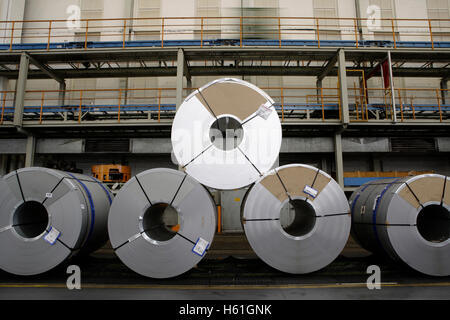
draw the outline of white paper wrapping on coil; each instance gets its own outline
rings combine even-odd
[[[352,194],[350,201],[352,213],[352,236],[366,249],[373,252],[385,254],[398,261],[402,261],[414,269],[425,274],[437,276],[450,275],[450,178],[437,174],[425,174],[411,177],[377,180],[365,184]],[[418,221],[419,215],[424,220]]]
[[[0,179],[0,268],[8,272],[19,275],[33,275],[45,272],[55,267],[74,254],[89,253],[101,247],[108,240],[107,227],[107,217],[113,197],[108,188],[92,177],[45,168],[33,167],[14,171]]]
[[[320,269],[331,263],[342,251],[348,239],[351,224],[349,206],[344,193],[337,183],[326,173],[311,166],[299,164],[293,164],[277,168],[269,172],[256,182],[246,195],[241,208],[243,225],[248,241],[257,255],[269,265],[281,271],[296,274],[309,273]],[[282,227],[280,220],[280,211],[284,204],[289,201],[289,197],[295,201],[306,202],[314,209],[315,222],[312,228],[301,235],[293,235],[286,232]]]
[[[184,168],[187,173],[203,184],[212,188],[225,190],[242,188],[249,185],[255,181],[264,173],[271,169],[277,158],[280,150],[282,134],[280,120],[273,105],[274,101],[263,91],[254,85],[239,79],[224,78],[211,82],[194,92],[185,99],[177,112],[173,123],[171,136],[173,152],[178,164]],[[243,133],[243,138],[237,148],[230,150],[223,150],[215,146],[210,140],[210,128],[215,121],[224,117],[229,117],[236,120],[242,125]]]
[[[167,278],[179,275],[189,270],[202,260],[202,255],[193,252],[194,246],[199,240],[208,244],[207,249],[212,242],[216,225],[216,207],[210,194],[201,184],[191,177],[180,171],[164,168],[157,168],[140,173],[125,184],[116,196],[111,207],[108,224],[108,229],[111,243],[121,261],[135,272],[148,277],[157,278]],[[169,204],[178,211],[179,230],[168,240],[155,239],[152,235],[145,232],[143,225],[144,219],[150,209],[162,203]]]

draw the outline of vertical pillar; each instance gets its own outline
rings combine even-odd
[[[35,137],[32,135],[28,135],[27,140],[26,148],[25,163],[25,167],[32,167],[34,164],[35,149],[36,141]]]
[[[338,54],[339,81],[340,104],[342,112],[342,117],[341,119],[344,125],[349,123],[349,115],[348,96],[347,79],[346,74],[345,53],[343,49],[339,49]]]
[[[64,106],[65,102],[65,97],[66,83],[64,82],[60,82],[59,85],[58,103],[59,106]]]
[[[343,187],[344,189],[344,175],[343,160],[342,139],[341,133],[335,133],[334,137],[335,157],[336,180],[339,185],[340,185],[342,189]]]
[[[2,154],[1,159],[0,176],[2,176],[8,173],[8,155],[6,154]]]
[[[381,172],[382,170],[382,166],[381,159],[377,157],[373,157],[372,160],[372,167],[373,171]]]
[[[442,79],[440,83],[441,93],[441,104],[446,104],[446,100],[448,85],[448,80],[446,79]]]
[[[321,160],[321,170],[325,172],[327,172],[327,160],[324,156]]]
[[[321,94],[322,84],[322,80],[317,80],[316,83],[316,87],[317,103],[321,103]]]
[[[13,122],[15,126],[22,126],[24,106],[24,102],[26,86],[27,77],[28,75],[29,59],[25,52],[21,54],[20,62],[19,73],[16,85],[15,101],[14,106],[14,120]]]
[[[397,122],[396,107],[395,98],[395,94],[394,83],[392,67],[391,53],[392,52],[388,51],[388,58],[389,72],[389,76],[391,92],[391,101],[393,116],[393,122],[395,123]]]
[[[185,63],[184,58],[184,53],[182,49],[180,49],[182,48],[178,49],[177,62],[177,67],[176,88],[176,107],[177,111],[178,109],[182,103],[183,99],[183,80]]]

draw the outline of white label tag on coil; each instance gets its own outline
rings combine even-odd
[[[206,251],[209,246],[209,242],[204,239],[203,240],[200,236],[192,250],[195,254],[196,254],[203,257]]]
[[[52,246],[56,242],[59,237],[61,233],[55,228],[51,227],[49,232],[44,236],[44,240],[51,244]]]
[[[314,198],[317,196],[318,192],[319,191],[307,185],[306,184],[303,190],[303,192],[309,195]]]
[[[46,193],[46,198],[52,198],[52,193]]]
[[[267,120],[270,115],[272,111],[272,109],[268,107],[264,106],[266,105],[261,105],[257,111],[258,116],[259,116],[265,120]]]

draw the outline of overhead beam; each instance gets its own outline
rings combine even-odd
[[[321,72],[319,73],[317,77],[317,81],[322,81],[334,68],[338,60],[339,50],[328,62]]]
[[[44,73],[53,79],[60,83],[64,83],[64,79],[59,76],[56,74],[55,74],[54,70],[47,66],[43,64],[37,60],[32,56],[27,53],[25,53],[27,56],[30,62],[37,67]]]
[[[196,76],[249,76],[253,75],[268,76],[310,76],[315,77],[323,68],[314,66],[300,68],[296,66],[289,67],[271,66],[243,66],[239,67],[219,66],[190,66],[189,68],[191,77]],[[137,67],[131,67],[129,68],[111,68],[75,70],[71,69],[59,69],[55,72],[63,79],[85,78],[100,78],[123,77],[175,77],[177,73],[177,67],[151,67],[147,68]],[[394,74],[398,77],[445,78],[449,76],[450,71],[443,70],[438,68],[432,69],[408,68],[393,68]],[[29,70],[28,75],[28,79],[46,79],[49,77],[40,70]],[[9,79],[18,79],[19,71],[0,71],[0,77],[5,77]],[[348,76],[360,76],[361,72],[347,71]],[[329,76],[337,76],[338,68],[336,67],[330,71]],[[367,74],[372,68],[359,68]]]

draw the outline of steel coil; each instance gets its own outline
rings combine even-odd
[[[449,178],[438,174],[425,174],[411,177],[377,180],[365,184],[352,194],[350,199],[352,214],[352,235],[364,248],[372,252],[386,255],[397,261],[402,261],[414,269],[425,274],[439,276],[450,275],[450,187]]]
[[[326,173],[312,166],[297,164],[293,164],[277,168],[264,175],[248,192],[243,202],[242,209],[242,219],[245,233],[255,253],[264,261],[271,266],[279,270],[290,273],[299,274],[312,272],[320,269],[331,263],[340,253],[343,249],[349,236],[351,223],[349,206],[344,193],[337,183]],[[286,218],[283,213],[291,214]]]
[[[45,168],[33,167],[14,171],[0,179],[0,268],[11,273],[21,275],[33,275],[42,273],[55,267],[73,255],[78,254],[89,253],[104,245],[108,238],[107,229],[107,218],[111,202],[113,197],[108,188],[92,177]]]
[[[187,97],[181,105],[177,112],[173,123],[171,139],[175,158],[179,165],[184,168],[187,173],[203,184],[212,188],[225,190],[242,188],[254,182],[264,173],[271,169],[278,157],[282,137],[280,121],[274,107],[274,101],[263,91],[250,83],[237,79],[226,78],[216,80],[202,87]]]
[[[108,227],[111,243],[116,253],[123,263],[136,272],[147,277],[158,278],[165,278],[177,276],[189,270],[201,260],[212,242],[216,225],[216,209],[215,204],[209,192],[199,183],[191,177],[180,171],[163,168],[158,168],[145,171],[137,175],[125,184],[116,196],[110,211]]]

